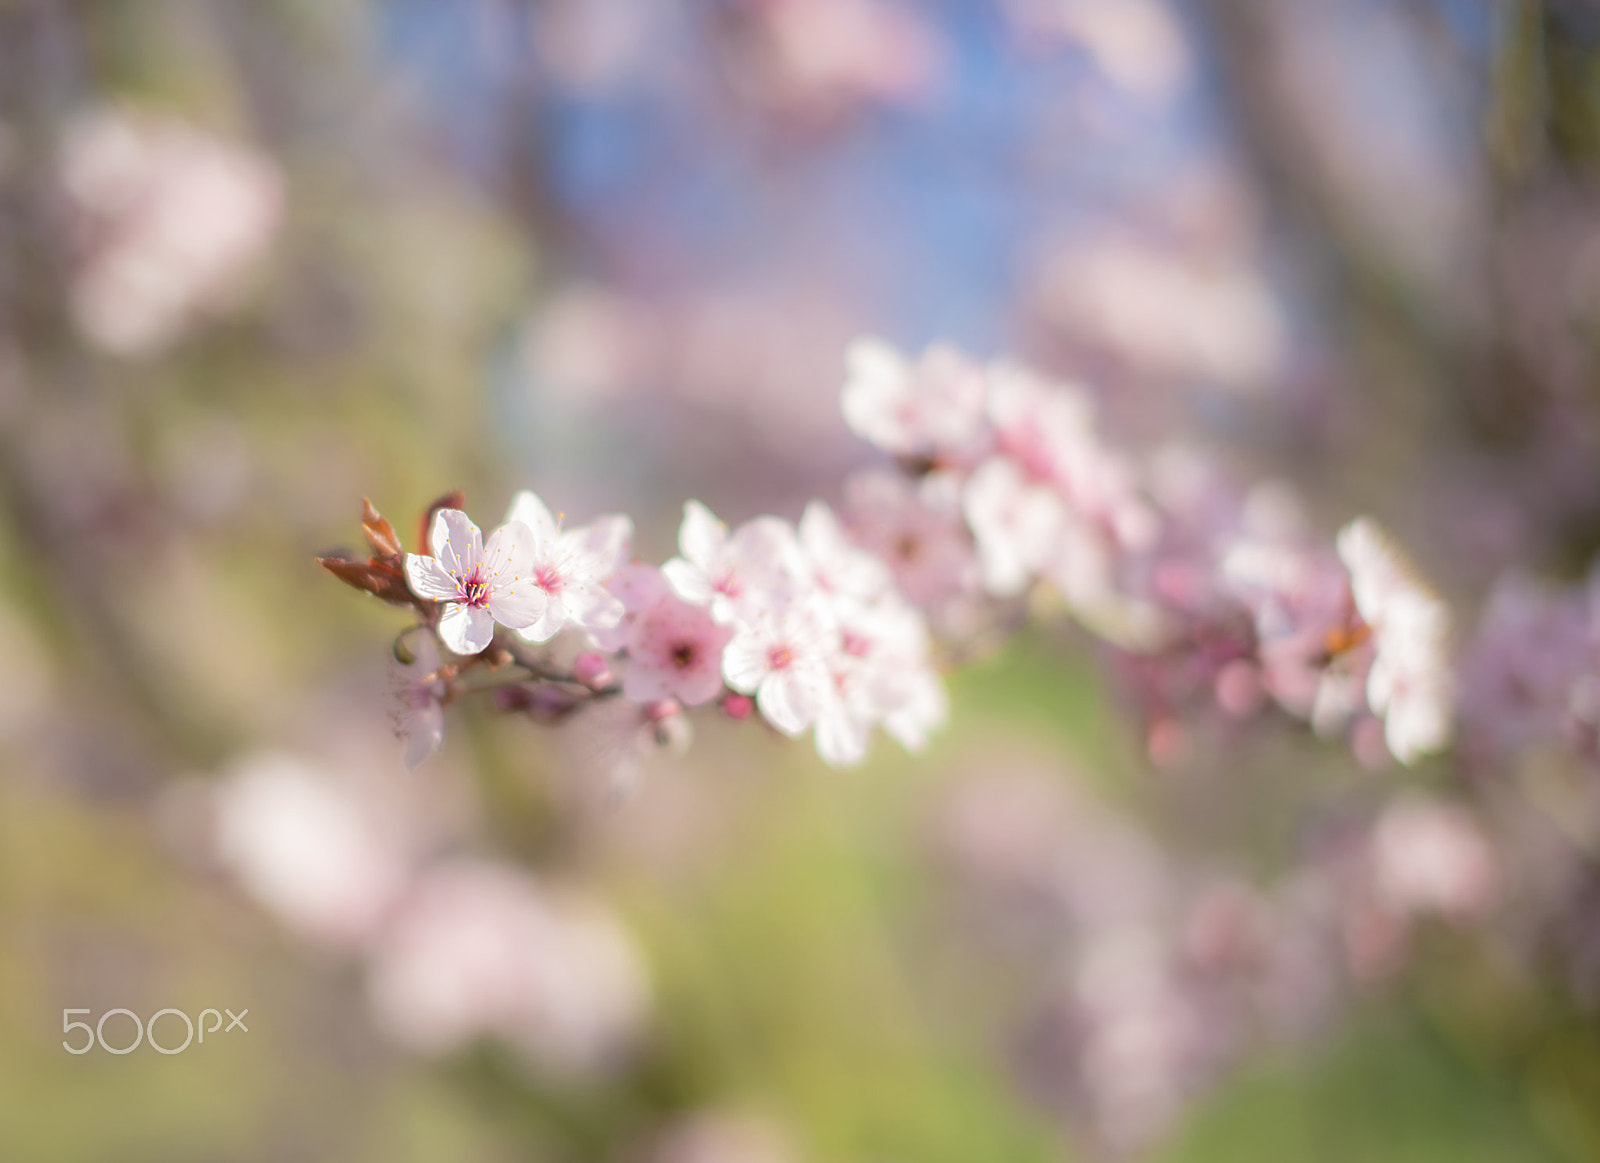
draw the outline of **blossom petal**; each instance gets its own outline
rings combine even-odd
[[[697,605],[707,604],[717,595],[710,578],[704,570],[684,558],[673,558],[662,565],[660,572],[673,593],[686,602]]]
[[[408,770],[415,770],[426,760],[438,751],[442,745],[444,718],[442,707],[436,702],[432,702],[427,706],[407,713],[401,718],[400,731],[406,742],[405,764]]]
[[[568,613],[565,603],[561,599],[552,597],[534,587],[546,601],[539,616],[532,622],[524,626],[516,627],[520,636],[530,642],[541,643],[553,638],[568,621]]]
[[[531,577],[535,563],[535,553],[538,543],[535,530],[523,521],[510,521],[493,531],[484,545],[482,558],[486,574],[491,583],[517,584],[526,581],[531,585]]]
[[[597,518],[585,529],[578,531],[583,549],[596,559],[599,575],[603,579],[608,578],[624,565],[629,556],[633,534],[633,522],[628,516],[621,514],[606,514]]]
[[[420,597],[436,601],[458,601],[463,596],[459,585],[436,558],[407,553],[405,566],[408,583],[413,592]]]
[[[507,523],[518,522],[528,525],[537,539],[536,544],[542,544],[556,535],[559,527],[557,521],[548,508],[536,494],[528,490],[522,490],[515,495],[507,515]]]
[[[526,576],[519,580],[510,580],[491,591],[485,606],[493,619],[513,630],[524,631],[545,617],[549,600],[544,592]]]
[[[817,702],[813,688],[793,669],[769,673],[761,682],[756,695],[757,705],[764,717],[775,727],[786,735],[793,736],[800,734],[815,717]]]
[[[841,700],[831,700],[818,717],[816,725],[816,744],[819,754],[829,765],[837,767],[858,765],[866,758],[869,741],[869,729],[866,723],[851,715]]]
[[[725,648],[722,657],[722,673],[729,687],[746,694],[754,694],[768,670],[768,644],[757,634],[746,633],[737,635]]]
[[[706,506],[692,499],[686,503],[679,535],[679,546],[682,556],[705,572],[710,572],[724,551],[728,537],[728,528]]]
[[[492,640],[495,620],[486,608],[468,606],[464,603],[454,603],[447,607],[438,627],[438,635],[447,648],[459,655],[474,655],[486,648]]]
[[[434,555],[447,572],[462,576],[466,575],[481,558],[483,546],[480,529],[463,511],[454,509],[441,509],[436,515],[429,542]]]

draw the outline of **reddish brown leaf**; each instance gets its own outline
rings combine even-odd
[[[362,527],[368,543],[376,558],[386,558],[403,553],[403,546],[392,524],[378,513],[369,500],[363,499]]]
[[[318,564],[352,587],[396,605],[417,605],[416,599],[406,584],[403,574],[388,562],[371,559],[365,561],[343,556],[332,555],[315,558]]]

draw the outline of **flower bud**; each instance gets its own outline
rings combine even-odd
[[[721,706],[727,716],[735,720],[744,720],[750,716],[754,708],[754,701],[750,696],[734,693],[730,693],[723,698]]]
[[[615,681],[606,658],[598,652],[585,652],[578,655],[573,661],[573,676],[580,684],[597,691],[609,686]]]

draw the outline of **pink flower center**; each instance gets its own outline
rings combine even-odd
[[[534,577],[535,584],[547,593],[552,594],[560,592],[564,585],[564,580],[560,574],[554,567],[547,565],[542,565],[535,570]]]
[[[855,657],[864,657],[871,651],[871,642],[868,638],[847,630],[842,634],[842,644],[844,652]]]
[[[792,651],[786,646],[777,646],[770,650],[768,656],[768,665],[771,670],[781,670],[786,668],[793,662],[794,658]]]
[[[683,641],[674,645],[669,654],[670,661],[680,670],[686,669],[695,664],[699,653],[698,644],[692,641]]]
[[[458,583],[464,602],[470,607],[478,608],[486,605],[489,596],[490,580],[485,574],[481,566],[475,565],[465,578],[460,579]]]

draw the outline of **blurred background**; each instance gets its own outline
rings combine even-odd
[[[1092,389],[1115,439],[1142,453],[1197,448],[1243,480],[1284,479],[1328,531],[1363,510],[1383,519],[1468,620],[1510,569],[1572,584],[1600,542],[1600,188],[1600,7],[1563,0],[5,0],[0,19],[0,1150],[4,1160],[529,1160],[645,1163],[1578,1160],[1600,1158],[1600,884],[1592,755],[1514,755],[1509,766],[1581,840],[1582,858],[1547,870],[1536,839],[1486,849],[1479,823],[1400,794],[1472,783],[1480,807],[1508,773],[1371,772],[1289,724],[1162,750],[1128,711],[1126,674],[1083,634],[1044,623],[951,676],[953,724],[917,761],[882,746],[862,770],[828,771],[807,748],[714,721],[623,790],[597,775],[596,740],[484,714],[453,715],[442,755],[407,774],[386,708],[385,651],[403,621],[321,574],[312,556],[355,540],[364,495],[408,535],[431,498],[458,486],[486,526],[522,486],[583,521],[606,508],[632,513],[643,557],[669,556],[685,497],[733,519],[798,512],[875,455],[839,418],[844,347],[859,334],[1015,357]],[[173,1055],[64,1051],[60,1010],[249,1009],[248,1027]],[[472,1008],[497,982],[487,949],[511,925],[549,952],[498,1019]],[[1538,910],[1518,909],[1500,881],[1538,884]]]

